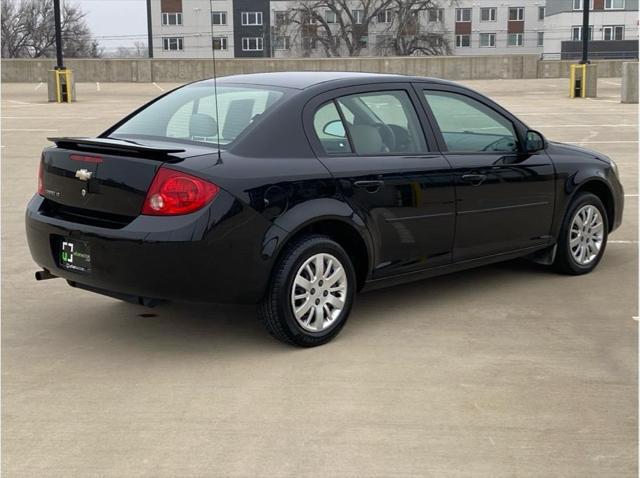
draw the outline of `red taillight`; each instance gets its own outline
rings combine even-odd
[[[200,209],[213,200],[219,190],[217,185],[188,174],[170,169],[161,167],[156,174],[145,199],[141,214],[150,215],[179,215],[191,213]]]
[[[44,181],[44,162],[42,157],[39,163],[37,193],[40,195],[44,196],[45,194]]]

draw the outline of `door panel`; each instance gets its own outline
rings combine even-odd
[[[434,141],[423,110],[414,108],[419,98],[408,84],[389,84],[345,88],[320,96],[306,108],[312,111],[305,115],[305,127],[315,123],[315,131],[310,132],[311,143],[319,158],[336,179],[341,195],[365,221],[374,239],[374,258],[373,277],[377,278],[451,263],[454,231],[455,211],[454,192],[450,165],[441,153],[429,153],[428,144]],[[336,140],[348,142],[342,149],[351,153],[338,152],[327,136],[329,132]],[[344,131],[332,123],[337,119],[344,125]],[[314,121],[316,111],[322,120]]]
[[[555,170],[549,157],[544,151],[533,154],[522,153],[520,136],[514,122],[500,111],[497,106],[480,97],[472,97],[460,91],[443,88],[435,89],[429,88],[422,91],[422,100],[434,126],[447,159],[451,165],[455,183],[456,205],[456,231],[453,254],[454,263],[549,243],[555,196],[554,185]]]
[[[338,157],[322,158],[323,162],[334,176],[345,199],[365,220],[376,241],[374,277],[423,269],[450,263],[454,228],[454,195],[450,167],[443,155],[435,154],[412,157],[389,156],[381,157]],[[359,184],[364,181],[374,181],[378,183],[371,186]]]

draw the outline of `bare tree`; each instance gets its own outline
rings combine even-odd
[[[324,50],[326,56],[331,57],[341,56],[341,48],[343,44],[348,56],[359,56],[361,51],[368,45],[368,38],[370,26],[377,17],[390,7],[394,0],[309,0],[299,2],[287,12],[290,24],[297,25],[298,35],[302,43],[303,53],[306,57],[315,45],[320,44]]]
[[[55,34],[53,0],[1,0],[0,25],[2,48],[2,57],[23,58],[55,57]],[[68,57],[99,57],[102,53],[99,43],[93,38],[85,20],[85,13],[77,6],[65,1],[61,14],[61,20],[63,43],[63,54]]]
[[[426,55],[442,55],[451,54],[451,47],[443,29],[439,31],[428,31],[428,11],[437,11],[441,6],[441,2],[437,0],[392,0],[388,8],[393,12],[391,25],[385,30],[384,40],[377,45],[382,52],[390,51],[397,56]],[[455,0],[449,3],[456,4]]]
[[[106,56],[117,58],[146,58],[148,54],[147,44],[142,41],[135,41],[132,46],[128,47],[124,46],[119,46],[115,51],[103,54]]]

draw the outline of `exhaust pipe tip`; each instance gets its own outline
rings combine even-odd
[[[59,277],[52,274],[48,271],[49,270],[44,269],[43,270],[35,272],[35,278],[38,282],[39,281],[58,278]]]

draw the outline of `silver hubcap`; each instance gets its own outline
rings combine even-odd
[[[320,253],[311,257],[302,264],[295,277],[291,293],[291,303],[295,318],[303,329],[314,332],[322,331],[333,324],[339,317],[345,305],[348,284],[345,270],[339,260],[330,254]]]
[[[597,208],[591,205],[587,205],[578,210],[573,219],[570,230],[570,248],[572,256],[577,263],[584,266],[589,264],[597,258],[602,246],[604,234],[604,225],[602,216]]]

